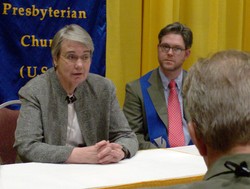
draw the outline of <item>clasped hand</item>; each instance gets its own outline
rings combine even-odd
[[[125,155],[120,144],[115,143],[111,143],[108,141],[103,140],[99,142],[92,146],[84,147],[78,147],[74,148],[66,163],[80,163],[99,164],[105,164],[114,163],[118,162],[123,159]]]

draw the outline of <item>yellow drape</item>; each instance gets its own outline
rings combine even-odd
[[[250,51],[250,0],[107,0],[107,28],[106,77],[110,78],[116,86],[118,99],[122,107],[125,95],[125,84],[137,78],[158,66],[157,55],[157,45],[158,41],[157,37],[160,29],[170,23],[177,21],[185,24],[191,28],[194,36],[193,43],[191,50],[191,55],[185,63],[183,68],[188,70],[193,63],[200,57],[206,56],[218,50],[231,49]]]

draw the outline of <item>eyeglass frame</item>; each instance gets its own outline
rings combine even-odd
[[[85,63],[86,62],[90,60],[91,60],[92,56],[92,55],[91,51],[86,51],[86,54],[84,54],[81,56],[77,56],[76,54],[72,53],[60,54],[61,57],[67,62],[72,64],[76,64],[79,59],[81,59],[81,61]]]
[[[177,55],[181,54],[181,52],[187,50],[186,48],[184,49],[180,47],[172,47],[169,45],[164,43],[162,44],[158,44],[159,49],[163,52],[166,53],[167,53],[171,50],[169,49],[172,49],[172,52]]]

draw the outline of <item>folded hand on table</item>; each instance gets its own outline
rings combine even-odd
[[[104,140],[99,142],[92,146],[84,147],[75,147],[66,162],[67,163],[80,163],[99,164],[105,164],[114,163],[118,162],[123,159],[125,155],[120,144],[115,143],[111,143],[107,141]]]

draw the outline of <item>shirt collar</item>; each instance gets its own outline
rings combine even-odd
[[[163,72],[162,72],[160,68],[158,69],[159,71],[160,77],[162,81],[164,89],[168,89],[168,86],[170,82],[170,79],[165,76]],[[177,85],[178,90],[181,90],[182,86],[183,74],[183,69],[180,74],[179,74],[177,78],[175,78],[175,81]]]

